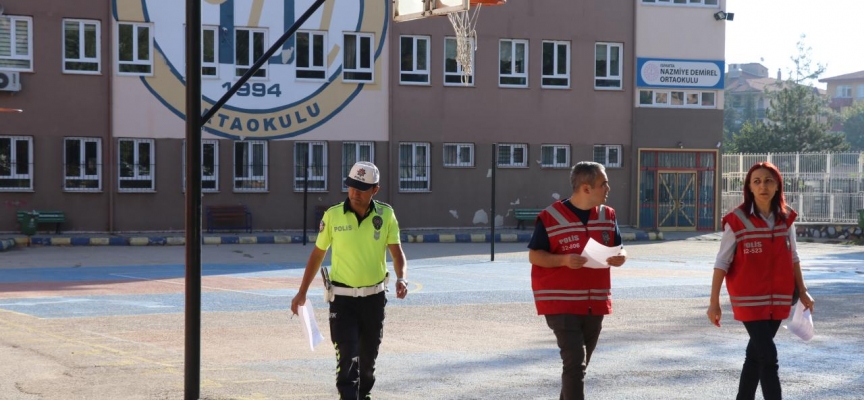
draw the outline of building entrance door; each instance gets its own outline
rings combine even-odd
[[[696,230],[697,226],[696,186],[696,172],[664,171],[659,171],[658,223],[658,227],[673,230]]]

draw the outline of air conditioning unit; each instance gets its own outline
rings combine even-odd
[[[20,76],[19,72],[4,71],[0,71],[0,91],[11,91],[16,92],[21,90]]]

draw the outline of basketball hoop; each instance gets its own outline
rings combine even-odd
[[[456,36],[457,64],[461,67],[462,77],[462,83],[466,85],[470,82],[470,79],[473,74],[473,54],[477,49],[477,44],[476,25],[478,20],[480,8],[484,5],[490,6],[506,4],[506,0],[470,0],[470,5],[474,7],[473,11],[468,9],[447,14],[454,29]]]

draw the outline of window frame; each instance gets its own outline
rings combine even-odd
[[[153,33],[154,25],[150,23],[118,21],[115,26],[116,68],[116,74],[119,76],[153,76],[154,72],[154,64],[153,60],[154,50],[154,35]],[[125,25],[131,25],[133,29],[133,36],[136,37],[140,34],[138,29],[147,28],[148,36],[148,55],[149,59],[145,60],[138,59],[139,51],[137,40],[133,40],[132,49],[133,60],[129,61],[120,60],[121,39],[120,34],[120,28]],[[143,66],[148,68],[148,72],[134,72],[120,71],[125,66]]]
[[[838,85],[837,88],[836,93],[836,97],[841,98],[852,98],[853,90],[851,89],[853,89],[852,85]]]
[[[425,86],[431,85],[431,70],[430,65],[431,43],[431,37],[422,35],[400,35],[399,40],[399,83],[402,85]],[[411,39],[412,44],[411,65],[412,70],[405,70],[402,59],[404,50],[405,39]],[[425,70],[418,67],[418,61],[420,57],[418,45],[420,41],[425,42]],[[408,77],[425,77],[425,81],[415,81],[405,80],[406,75]]]
[[[220,31],[219,26],[213,25],[202,25],[201,40],[201,69],[202,67],[201,75],[202,79],[219,79],[220,76],[219,59],[220,61],[219,46],[220,41],[219,36]],[[209,31],[213,32],[213,56],[214,60],[208,63],[205,59],[205,54],[207,43],[205,33]],[[213,74],[205,74],[205,68],[212,68],[214,72]]]
[[[349,175],[351,169],[356,162],[361,161],[366,161],[375,163],[375,143],[370,141],[350,141],[342,143],[342,170],[340,176],[344,177]],[[361,147],[368,147],[369,159],[363,159]],[[341,184],[342,192],[348,192],[348,186],[341,179]],[[355,146],[352,152],[347,148],[350,144]],[[351,157],[353,161],[347,157],[349,150],[353,153]]]
[[[33,159],[34,147],[34,138],[30,136],[0,135],[0,140],[5,139],[9,140],[9,157],[8,164],[10,175],[0,175],[0,182],[6,177],[10,180],[28,180],[28,187],[22,187],[0,186],[0,192],[29,192],[33,191],[34,185],[34,168],[35,164]],[[18,161],[20,157],[15,143],[19,141],[27,142],[27,173],[19,173],[18,169],[19,165]],[[0,168],[2,168],[4,162],[2,159],[3,154],[0,154]]]
[[[302,159],[301,155],[304,154],[300,150],[305,148],[305,153],[311,155],[309,169],[309,192],[324,192],[328,191],[328,142],[324,141],[299,141],[294,143],[294,172],[293,187],[295,192],[304,192],[304,187],[305,177],[301,174],[303,171]],[[314,148],[319,146],[321,147],[321,154],[320,167],[316,164]],[[320,187],[313,187],[312,182],[316,183],[320,183]],[[312,175],[317,168],[321,173]]]
[[[62,45],[62,72],[66,74],[74,74],[97,75],[101,74],[101,21],[97,20],[66,18],[61,20],[63,38]],[[75,59],[67,58],[66,49],[67,23],[78,23],[78,30],[79,58]],[[86,40],[85,27],[88,25],[95,25],[95,49],[96,53],[95,57],[88,57],[84,56],[86,44]],[[95,64],[96,68],[95,72],[91,70],[71,69],[67,68],[67,63],[91,64]]]
[[[541,153],[540,162],[541,168],[548,169],[566,169],[571,167],[571,147],[567,144],[543,144],[541,147]],[[552,163],[545,163],[544,158],[544,150],[552,148]],[[556,161],[559,150],[563,150],[565,154],[565,161],[561,163],[557,162]]]
[[[259,49],[262,55],[266,52],[270,45],[269,40],[269,29],[243,26],[244,27],[235,27],[234,32],[234,69],[233,73],[234,79],[238,79],[245,75],[245,74],[257,60],[255,56],[255,34],[262,34],[262,47]],[[249,64],[241,64],[238,59],[240,53],[237,47],[240,41],[237,36],[240,31],[246,31],[249,33],[248,50],[246,55],[249,57]],[[266,61],[261,67],[249,80],[269,80],[269,73],[268,64]]]
[[[102,138],[94,137],[65,137],[63,143],[63,163],[64,167],[63,178],[63,190],[70,192],[102,192],[102,169],[103,165],[102,152]],[[66,144],[73,141],[79,142],[80,149],[78,166],[80,173],[76,176],[69,176],[68,171],[69,161],[67,157],[68,152]],[[85,167],[86,159],[86,143],[96,143],[96,175],[87,175]],[[69,185],[69,181],[96,181],[96,187],[74,187]]]
[[[232,186],[233,192],[246,193],[267,192],[269,189],[268,169],[269,151],[268,141],[264,140],[234,140],[232,148]],[[246,145],[244,156],[251,160],[250,164],[243,166],[248,176],[237,176],[237,145]],[[256,176],[254,169],[258,166],[255,159],[255,147],[259,145],[263,146],[261,165],[262,173]],[[257,187],[238,187],[238,182],[248,182],[257,183]]]
[[[570,89],[571,61],[571,41],[549,40],[543,40],[541,44],[541,88],[552,89]],[[549,75],[545,74],[542,62],[545,63],[546,51],[546,44],[549,43],[553,45],[552,64],[553,70],[553,74]],[[556,71],[558,66],[559,46],[563,46],[565,46],[566,52],[566,60],[565,64],[566,71],[562,74]],[[545,83],[547,79],[562,79],[566,80],[566,85],[549,84]]]
[[[594,61],[594,90],[615,90],[620,91],[624,90],[623,83],[624,51],[623,50],[624,44],[619,42],[595,42]],[[597,57],[597,51],[599,46],[606,46],[606,61],[605,75],[601,76],[598,76],[597,69],[598,58]],[[611,75],[611,48],[618,48],[618,75]],[[615,81],[618,80],[618,86],[598,86],[598,81]]]
[[[475,168],[475,147],[474,143],[464,142],[445,142],[442,147],[442,165],[446,168]],[[464,163],[460,161],[461,149],[466,149],[468,152],[469,160]],[[449,148],[454,148],[455,162],[449,162],[447,153]]]
[[[0,15],[0,20],[8,20],[10,31],[9,35],[10,51],[10,55],[6,56],[0,56],[0,68],[7,71],[30,72],[34,72],[33,37],[33,17],[26,16],[6,15]],[[26,38],[27,44],[27,54],[22,55],[17,53],[16,43],[17,41],[17,33],[14,27],[19,20],[27,23],[27,34]],[[4,61],[14,62],[15,61],[25,61],[29,63],[27,68],[8,65],[3,65]]]
[[[638,107],[651,108],[675,108],[708,109],[717,109],[716,101],[717,95],[716,91],[698,90],[674,89],[640,88],[637,93],[638,99]],[[680,105],[675,105],[671,104],[672,92],[683,92],[685,101]],[[696,104],[687,104],[686,99],[693,95],[698,95],[698,100]],[[650,93],[651,103],[643,103],[642,93]],[[705,95],[713,95],[712,105],[705,105]],[[666,101],[662,103],[657,101],[659,95],[665,95]]]
[[[457,38],[454,36],[444,36],[443,73],[443,86],[464,87],[474,87],[474,77],[476,74],[474,52],[471,52],[471,65],[472,75],[468,77],[468,83],[462,83],[463,73],[463,69],[456,59],[458,53]],[[455,65],[456,71],[448,70],[448,43],[452,42],[453,50],[454,55],[452,59]],[[468,38],[474,48],[474,38]],[[448,79],[451,79],[455,77],[455,82],[448,82]]]
[[[497,159],[496,164],[498,168],[528,168],[529,149],[527,143],[499,143],[497,147],[496,158]],[[509,159],[507,163],[502,163],[502,147],[506,147],[509,148]],[[515,149],[522,149],[522,162],[516,162],[515,160]]]
[[[593,153],[592,157],[594,161],[604,165],[605,168],[622,168],[623,164],[623,145],[612,145],[600,144],[593,146]],[[609,163],[609,156],[610,150],[614,150],[612,149],[617,150],[618,154],[618,163]],[[604,159],[601,161],[597,159],[597,152],[598,148],[604,148]]]
[[[295,63],[295,79],[299,81],[309,81],[318,82],[327,80],[327,55],[325,49],[327,49],[328,31],[304,30],[298,30],[295,35],[295,39],[297,55]],[[316,65],[316,51],[315,38],[319,36],[321,40],[320,57],[321,65]],[[309,65],[307,66],[301,66],[299,57],[301,51],[305,52]],[[308,35],[306,42],[308,48],[301,48],[300,35]],[[301,77],[300,72],[309,73],[320,73],[320,77]]]
[[[128,193],[155,192],[155,174],[156,170],[155,149],[155,140],[142,138],[118,138],[117,143],[118,148],[117,155],[117,171],[118,185],[117,183],[118,192]],[[131,164],[133,173],[131,177],[124,177],[122,173],[123,167],[121,147],[123,142],[132,142],[133,146],[133,161]],[[150,162],[149,167],[148,174],[141,174],[140,145],[145,143],[149,144],[149,158]],[[123,182],[130,181],[134,181],[141,182],[150,180],[150,188],[135,188],[123,187]],[[150,179],[141,179],[142,177]]]
[[[219,147],[219,140],[213,139],[202,139],[201,158],[202,161],[201,176],[202,187],[201,188],[202,192],[211,193],[219,193],[219,160],[220,156]],[[206,168],[204,156],[205,147],[209,145],[213,146],[213,150],[214,158],[212,168],[213,173],[210,175],[205,175],[205,166]],[[186,141],[184,138],[182,145],[182,190],[185,194],[187,184],[186,181],[187,176],[186,151]],[[206,187],[205,182],[213,182],[213,187]]]
[[[504,88],[529,88],[529,62],[530,58],[529,47],[529,40],[525,39],[499,39],[498,82],[498,86]],[[502,70],[504,61],[501,52],[505,42],[509,42],[511,59],[510,62],[510,74],[505,74]],[[511,72],[516,70],[517,62],[515,55],[516,53],[516,47],[520,44],[524,45],[523,60],[523,72]],[[505,79],[524,79],[524,84],[501,83]]]
[[[375,73],[374,69],[375,65],[374,43],[375,37],[373,33],[357,32],[343,32],[343,56],[342,81],[345,83],[375,83]],[[356,37],[356,50],[355,54],[357,67],[352,68],[348,68],[348,55],[346,42],[348,36],[352,36]],[[363,53],[362,45],[363,39],[368,39],[369,46],[368,51],[369,61],[369,67],[365,68],[361,66],[363,61],[361,58]],[[350,78],[347,74],[369,74],[369,79]]]
[[[431,192],[431,173],[430,156],[431,144],[427,142],[399,142],[398,158],[399,166],[399,192]],[[402,150],[403,146],[411,146],[411,157],[410,164],[406,164],[402,157]],[[425,164],[417,164],[417,148],[425,148],[425,159],[421,161]],[[425,187],[416,188],[414,187],[406,187],[406,184],[415,183],[417,182],[425,183]],[[417,171],[423,171],[426,175],[419,175]]]

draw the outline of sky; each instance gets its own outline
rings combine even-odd
[[[771,77],[775,77],[779,67],[785,79],[794,67],[790,57],[797,55],[796,45],[802,33],[806,35],[805,44],[812,48],[811,58],[814,63],[826,64],[826,70],[821,79],[864,70],[864,32],[860,27],[864,13],[864,0],[726,0],[726,11],[734,14],[734,20],[726,22],[726,40],[725,59],[727,64],[738,63],[758,62],[767,67]],[[817,87],[826,88],[826,83],[813,82]]]

